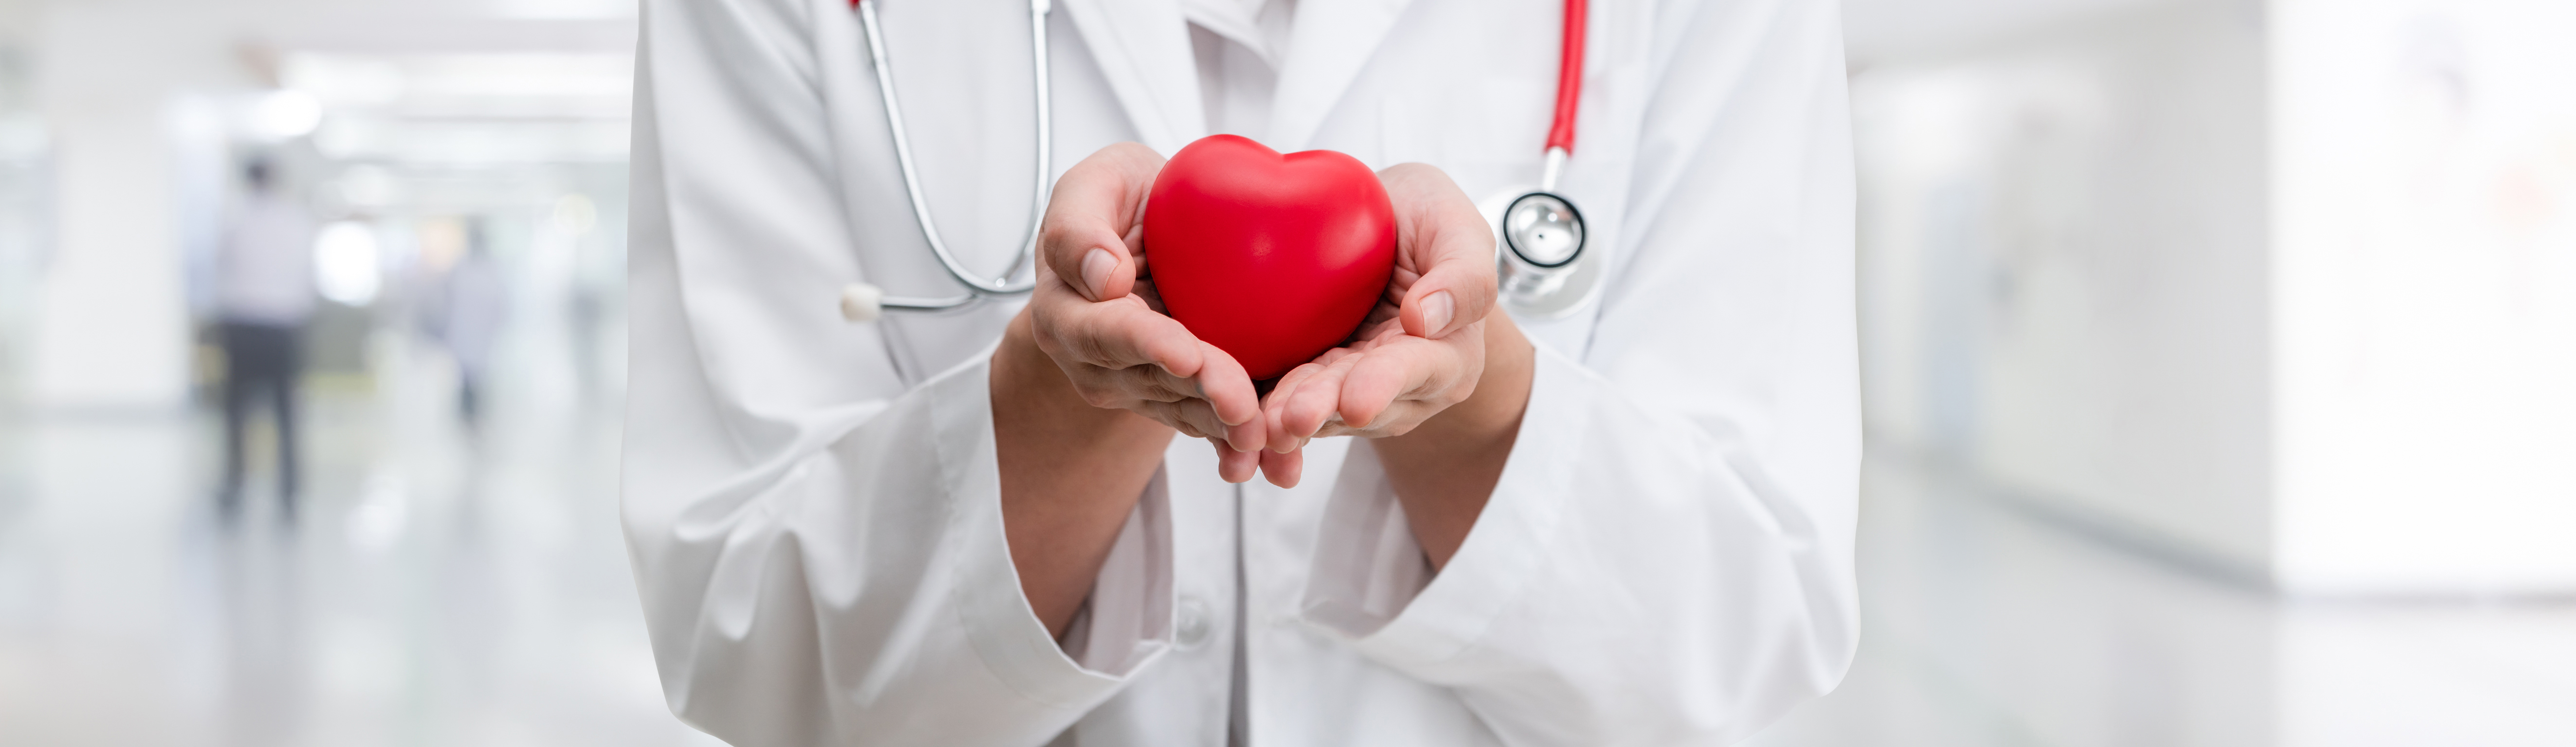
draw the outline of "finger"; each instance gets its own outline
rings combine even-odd
[[[1356,364],[1368,356],[1356,355],[1343,357],[1331,365],[1324,367],[1304,382],[1294,397],[1287,403],[1282,416],[1284,431],[1298,439],[1311,439],[1334,419],[1342,406],[1340,401],[1344,387],[1344,379]]]
[[[1314,436],[1315,430],[1331,416],[1332,406],[1329,402],[1310,405],[1316,425],[1287,426],[1287,411],[1314,378],[1333,369],[1358,352],[1354,348],[1332,348],[1313,361],[1301,365],[1281,377],[1263,403],[1263,416],[1269,423],[1270,449],[1282,453],[1299,450]],[[1327,391],[1337,391],[1338,384],[1322,384]]]
[[[1206,346],[1176,320],[1157,313],[1131,297],[1105,303],[1088,303],[1068,294],[1042,291],[1035,313],[1049,353],[1061,359],[1117,370],[1152,364],[1173,375],[1186,378],[1199,374]]]
[[[1303,457],[1302,450],[1294,450],[1283,453],[1266,451],[1258,453],[1261,472],[1272,484],[1282,488],[1295,488],[1301,478]]]
[[[1347,426],[1360,429],[1369,428],[1394,402],[1396,398],[1415,384],[1408,372],[1390,363],[1368,364],[1390,360],[1394,356],[1381,356],[1375,361],[1365,362],[1343,377],[1336,411]]]
[[[1088,383],[1094,386],[1108,387],[1130,395],[1139,400],[1170,403],[1204,399],[1198,379],[1174,376],[1155,364],[1121,369],[1093,368],[1097,373]]]
[[[1248,376],[1232,357],[1214,346],[1199,342],[1202,349],[1199,358],[1203,363],[1195,377],[1157,385],[1156,388],[1182,387],[1196,395],[1191,402],[1202,406],[1214,423],[1209,433],[1223,435],[1226,443],[1236,450],[1253,451],[1261,449],[1267,443],[1269,427],[1262,415],[1261,399]]]
[[[1154,402],[1139,402],[1130,409],[1196,438],[1220,438],[1228,434],[1227,426],[1219,421],[1203,401],[1191,400],[1176,403]]]
[[[1427,246],[1423,276],[1409,287],[1399,307],[1399,317],[1405,332],[1429,339],[1440,339],[1484,318],[1492,308],[1498,293],[1490,232],[1480,223],[1463,229],[1453,225],[1417,235],[1416,241]]]
[[[1384,431],[1378,419],[1400,398],[1427,391],[1437,391],[1458,377],[1461,362],[1438,344],[1417,342],[1410,345],[1389,345],[1373,351],[1355,363],[1341,379],[1337,412],[1345,424],[1353,428]]]
[[[1297,437],[1289,432],[1282,422],[1288,402],[1292,401],[1303,382],[1324,368],[1324,364],[1311,362],[1296,367],[1281,377],[1263,401],[1263,419],[1268,429],[1266,447],[1282,453],[1293,450],[1297,447]]]
[[[1420,276],[1409,285],[1399,305],[1402,324],[1407,333],[1436,340],[1485,317],[1497,297],[1493,234],[1473,202],[1440,169],[1422,164],[1403,164],[1380,173],[1396,208],[1400,253]]]
[[[1224,433],[1227,444],[1238,451],[1253,452],[1262,451],[1267,443],[1267,424],[1258,418],[1245,423],[1226,426]]]
[[[1219,463],[1219,476],[1227,483],[1241,483],[1249,481],[1254,475],[1260,460],[1259,452],[1249,452],[1237,451],[1222,443],[1212,440],[1212,445],[1217,452]]]
[[[1143,203],[1164,159],[1151,149],[1136,143],[1121,143],[1101,149],[1069,169],[1053,188],[1041,222],[1039,246],[1042,261],[1080,295],[1093,303],[1123,297],[1130,293],[1141,266],[1125,239],[1139,222]]]
[[[1191,376],[1197,381],[1203,396],[1215,410],[1219,418],[1230,425],[1242,425],[1254,422],[1261,411],[1259,395],[1246,371],[1231,355],[1208,343],[1198,342],[1200,367]]]

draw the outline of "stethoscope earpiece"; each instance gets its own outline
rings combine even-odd
[[[839,310],[844,319],[853,323],[867,323],[876,321],[882,317],[885,307],[883,290],[871,284],[860,282],[854,282],[843,286],[839,301]]]

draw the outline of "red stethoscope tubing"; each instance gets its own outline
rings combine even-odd
[[[1565,0],[1560,69],[1553,119],[1545,147],[1550,150],[1561,149],[1570,155],[1575,139],[1575,129],[1584,59],[1587,0]]]

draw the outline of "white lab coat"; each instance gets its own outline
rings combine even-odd
[[[1584,207],[1609,283],[1599,303],[1566,320],[1523,323],[1541,347],[1527,413],[1501,481],[1455,559],[1432,576],[1369,446],[1341,438],[1312,443],[1299,489],[1221,483],[1206,443],[1177,438],[1109,558],[1078,629],[1060,646],[1032,614],[1016,582],[1001,523],[985,360],[1016,304],[853,326],[835,312],[840,286],[861,279],[910,296],[955,292],[913,226],[856,20],[844,0],[645,0],[636,115],[630,378],[623,517],[669,704],[686,721],[740,745],[1223,745],[1238,707],[1252,745],[1712,745],[1738,739],[1839,682],[1857,644],[1852,542],[1859,447],[1853,307],[1853,186],[1837,11],[1833,0],[1594,1],[1579,142],[1561,188]],[[1536,181],[1558,63],[1554,0],[1300,0],[1266,141],[1281,150],[1330,147],[1379,167],[1409,160],[1440,165],[1476,198]],[[1025,0],[885,3],[894,72],[941,232],[975,268],[1003,267],[1028,220],[1030,108]],[[1173,153],[1205,128],[1187,32],[1173,0],[1059,0],[1051,24],[1056,170],[1123,139]]]

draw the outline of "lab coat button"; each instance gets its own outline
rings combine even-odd
[[[1209,636],[1212,627],[1206,604],[1198,597],[1185,595],[1180,600],[1174,638],[1178,646],[1184,649],[1192,649],[1203,645]]]

